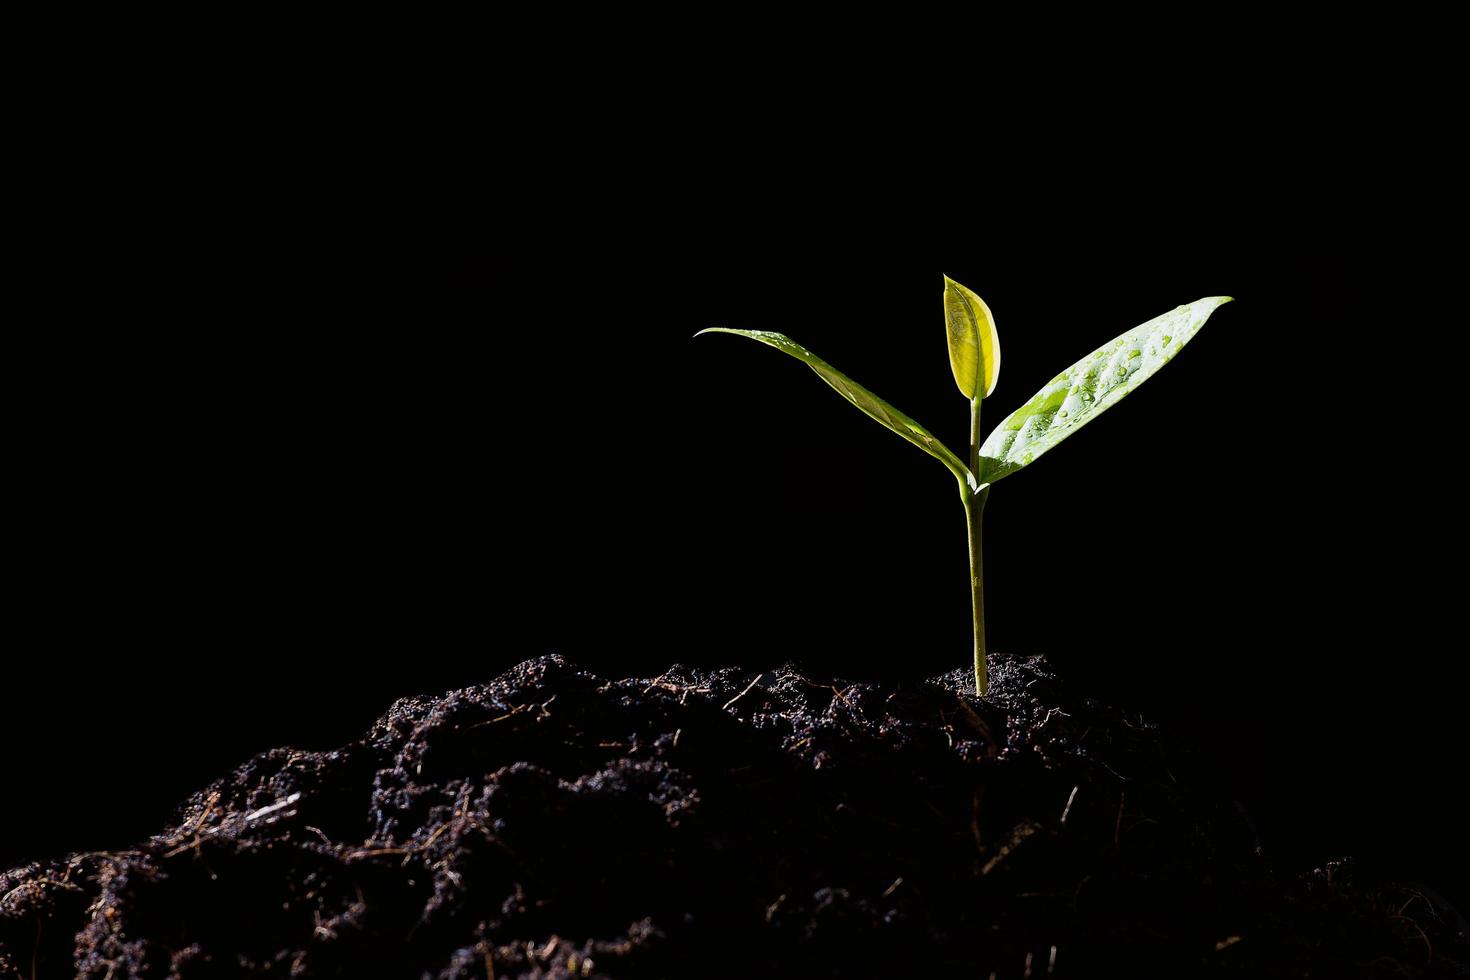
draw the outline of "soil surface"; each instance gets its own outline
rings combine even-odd
[[[1041,660],[994,658],[990,695],[973,698],[968,671],[902,687],[808,678],[793,666],[766,672],[672,668],[660,677],[607,681],[552,655],[524,663],[487,685],[397,702],[363,739],[331,752],[269,750],[189,799],[165,832],[125,852],[78,854],[0,874],[0,977],[179,978],[254,976],[371,978],[648,977],[1382,977],[1470,975],[1463,920],[1425,890],[1357,880],[1345,861],[1297,878],[1274,875],[1245,815],[1146,720],[1069,693]],[[116,786],[86,787],[100,815]]]

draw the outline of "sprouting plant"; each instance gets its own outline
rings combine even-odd
[[[784,335],[775,332],[712,327],[697,333],[725,332],[755,339],[801,360],[864,413],[943,463],[957,479],[967,521],[970,560],[976,690],[983,696],[987,687],[982,561],[982,515],[992,484],[1029,464],[1110,407],[1168,362],[1198,331],[1217,307],[1233,299],[1227,296],[1208,297],[1170,311],[1123,334],[1089,354],[1052,379],[1024,405],[1009,415],[980,442],[981,403],[995,390],[1000,363],[1000,347],[992,313],[978,294],[945,276],[944,303],[950,365],[959,390],[970,402],[970,444],[967,464],[918,423]]]

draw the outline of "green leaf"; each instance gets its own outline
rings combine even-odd
[[[989,308],[979,296],[961,284],[945,276],[944,304],[948,347],[953,375],[961,392],[969,399],[988,397],[996,385],[1000,363],[1000,348],[997,331]]]
[[[1129,331],[1085,357],[1054,378],[1029,401],[995,427],[981,447],[978,481],[990,484],[1027,465],[1113,405],[1169,361],[1196,334],[1216,308],[1233,298],[1217,295],[1180,307]]]
[[[774,332],[713,327],[700,331],[695,336],[715,332],[729,333],[749,338],[776,348],[804,362],[827,383],[863,412],[900,436],[936,458],[967,485],[974,486],[973,478],[964,463],[923,427],[876,395],[784,335]]]

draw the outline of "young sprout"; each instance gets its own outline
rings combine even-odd
[[[695,335],[720,331],[755,339],[801,360],[864,413],[944,464],[957,479],[966,515],[969,542],[976,691],[983,696],[987,689],[982,560],[982,515],[992,484],[1029,464],[1124,397],[1166,363],[1196,334],[1216,308],[1232,300],[1227,296],[1208,297],[1177,308],[1120,335],[1063,371],[981,440],[981,405],[995,389],[1000,365],[1000,346],[993,316],[984,301],[970,289],[945,276],[944,303],[950,365],[958,388],[970,404],[970,442],[967,462],[961,459],[918,423],[784,335],[774,332],[711,327]]]

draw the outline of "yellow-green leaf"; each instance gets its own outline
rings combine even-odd
[[[917,422],[784,335],[776,332],[713,327],[700,331],[695,336],[715,331],[747,337],[782,351],[806,364],[827,383],[868,416],[940,461],[965,484],[973,486],[973,479],[967,466],[942,443]]]
[[[992,483],[1027,465],[1111,407],[1168,362],[1193,337],[1218,307],[1232,300],[1227,296],[1214,296],[1181,306],[1115,338],[1055,377],[1027,403],[1007,417],[990,434],[979,451],[978,481]]]
[[[945,276],[944,302],[948,347],[952,372],[960,390],[968,399],[985,398],[994,390],[998,377],[1001,352],[995,323],[987,304],[972,290]]]

